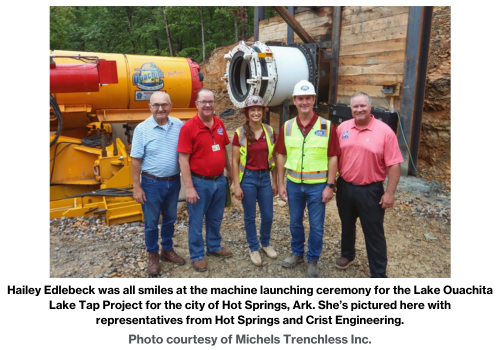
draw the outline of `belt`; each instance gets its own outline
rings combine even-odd
[[[207,180],[216,180],[222,176],[224,175],[222,174],[221,174],[217,176],[205,176],[192,172],[191,171],[191,175],[195,177]]]
[[[367,184],[365,184],[363,185],[352,182],[348,182],[344,179],[340,177],[338,178],[340,179],[344,182],[351,185],[356,186],[361,186],[359,187],[367,186],[375,184],[382,184],[383,182],[384,181],[375,182]]]
[[[143,171],[142,174],[148,177],[158,180],[166,180],[168,181],[173,180],[179,177],[179,174],[174,175],[169,177],[159,177],[155,176]]]
[[[244,170],[257,173],[267,173],[271,170],[268,169],[258,170],[252,170],[247,168]]]

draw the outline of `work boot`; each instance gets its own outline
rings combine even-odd
[[[193,267],[196,271],[203,272],[207,270],[207,262],[204,258],[193,262]]]
[[[307,278],[317,278],[319,274],[318,268],[317,265],[317,261],[313,260],[312,260],[308,262]]]
[[[215,252],[207,252],[207,255],[211,255],[220,257],[225,258],[232,256],[232,253],[230,249],[222,247],[219,251]]]
[[[275,259],[277,258],[277,254],[274,249],[270,246],[266,246],[268,247],[262,247],[263,250],[269,258]]]
[[[162,260],[166,260],[178,265],[184,265],[185,263],[185,259],[178,255],[174,250],[175,249],[168,250],[164,250],[162,249],[160,256],[160,257]]]
[[[285,259],[282,263],[282,266],[290,268],[295,266],[298,262],[299,263],[303,262],[303,258],[301,255],[300,257],[296,255],[292,254],[290,256]]]
[[[160,269],[159,254],[158,252],[149,252],[148,264],[147,271],[150,276],[157,275],[160,273]]]
[[[348,268],[349,265],[353,263],[354,259],[352,260],[348,260],[348,259],[344,257],[341,257],[337,259],[335,265],[336,267],[343,270]]]
[[[250,258],[253,264],[257,266],[261,266],[262,264],[261,257],[259,251],[250,251],[249,256],[250,254]]]

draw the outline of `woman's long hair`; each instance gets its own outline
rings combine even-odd
[[[248,108],[245,110],[245,114],[246,120],[243,126],[244,131],[247,138],[247,142],[249,146],[252,145],[255,140],[255,135],[249,124]],[[262,106],[262,118],[264,115],[264,109]]]

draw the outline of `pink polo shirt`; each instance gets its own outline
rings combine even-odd
[[[385,123],[376,119],[372,114],[372,119],[369,124],[365,129],[359,129],[356,125],[354,119],[346,120],[337,127],[337,133],[341,152],[339,164],[339,173],[345,181],[354,183],[364,185],[385,180],[389,166],[403,162],[403,158],[398,143],[397,138],[393,130]]]

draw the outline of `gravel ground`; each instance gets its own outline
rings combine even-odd
[[[414,177],[401,177],[395,207],[386,211],[385,225],[388,248],[388,277],[451,277],[451,219],[449,185],[438,182],[430,182]],[[107,226],[102,218],[81,218],[50,219],[50,277],[101,278],[128,278],[147,277],[147,253],[144,246],[144,223],[138,222]],[[263,266],[257,267],[251,264],[245,237],[241,202],[232,198],[233,207],[226,208],[221,231],[224,245],[233,251],[233,256],[226,259],[208,256],[208,271],[201,273],[194,270],[189,259],[187,216],[185,205],[179,210],[174,239],[174,249],[188,261],[184,266],[177,266],[167,262],[161,262],[162,272],[159,278],[218,278],[227,277],[298,278],[305,277],[307,264],[300,264],[290,270],[281,266],[282,260],[290,254],[290,241],[288,207],[276,197],[275,201],[271,243],[278,254],[278,259],[268,259],[262,250]],[[333,263],[340,253],[340,224],[335,201],[331,201],[327,206],[323,252],[319,263],[320,277],[338,278],[349,277],[369,278],[369,272],[362,231],[358,223],[357,251],[358,255],[354,263],[346,270],[337,270]],[[306,216],[305,222],[307,235],[308,225]]]
[[[398,186],[395,207],[386,211],[385,228],[388,251],[388,268],[387,273],[389,277],[451,277],[451,240],[450,175],[441,169],[437,175],[434,168],[431,175],[444,180],[437,181],[414,177],[402,177]],[[101,278],[128,278],[147,277],[147,254],[144,244],[144,223],[138,222],[107,226],[101,218],[81,218],[50,219],[50,277]],[[179,210],[174,239],[174,249],[188,261],[184,266],[177,266],[169,262],[161,262],[162,272],[159,278],[256,278],[305,278],[307,264],[300,264],[290,269],[281,266],[281,261],[291,253],[288,206],[277,197],[274,200],[274,219],[272,228],[271,243],[278,254],[277,260],[270,259],[261,251],[263,266],[257,267],[250,262],[245,235],[241,202],[233,198],[232,207],[226,208],[221,229],[223,245],[231,249],[234,255],[226,260],[208,255],[208,270],[204,272],[194,271],[189,258],[187,216],[185,205]],[[334,199],[327,204],[323,251],[318,265],[321,277],[337,278],[350,277],[369,278],[369,273],[364,238],[358,221],[356,249],[358,258],[347,270],[339,270],[334,267],[335,260],[340,254],[340,221]],[[242,125],[244,117],[239,113],[223,118],[230,140],[236,128]],[[307,212],[304,224],[308,235]]]

